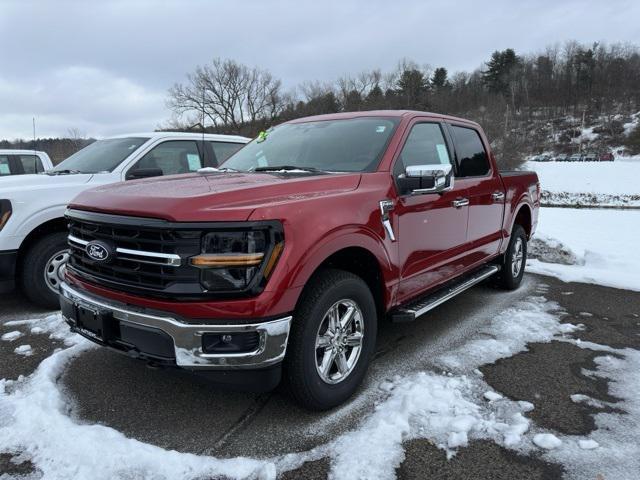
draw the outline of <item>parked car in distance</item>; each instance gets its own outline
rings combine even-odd
[[[583,160],[583,161],[588,162],[598,161],[598,156],[594,153],[588,153],[584,155]]]
[[[540,155],[534,156],[532,159],[532,161],[541,162],[548,162],[552,160],[551,156],[547,154],[542,154]]]
[[[44,307],[55,308],[59,305],[57,291],[61,278],[61,271],[68,255],[64,211],[69,201],[81,191],[100,185],[139,178],[190,172],[206,166],[216,166],[250,140],[244,137],[217,135],[204,135],[186,133],[154,132],[118,136],[94,142],[43,174],[14,176],[0,180],[0,293],[8,292],[18,284],[30,300]]]
[[[569,161],[583,161],[583,155],[579,153],[575,153],[577,154],[573,154],[569,157]]]
[[[570,155],[564,154],[559,154],[554,157],[554,161],[559,162],[571,161],[570,160]]]
[[[599,161],[614,161],[615,158],[614,157],[613,153],[609,152],[605,152],[607,153],[601,153],[599,156]]]
[[[0,149],[0,178],[16,175],[33,174],[41,173],[54,167],[48,155],[44,151],[24,150]]]
[[[540,188],[535,172],[500,172],[486,137],[477,123],[443,115],[409,111],[381,111],[336,114],[293,120],[269,130],[226,161],[219,170],[105,186],[83,192],[72,201],[66,214],[71,252],[60,297],[63,315],[73,330],[98,343],[150,363],[199,371],[224,384],[269,390],[279,383],[283,371],[293,396],[308,409],[324,410],[343,403],[356,391],[374,354],[378,321],[409,322],[489,276],[505,289],[517,289],[523,277],[528,243],[537,225]]]

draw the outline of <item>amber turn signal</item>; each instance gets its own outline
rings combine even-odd
[[[278,242],[274,247],[270,257],[265,268],[264,273],[264,278],[269,278],[270,275],[282,251],[284,246],[284,242]]]
[[[196,267],[211,268],[238,267],[248,267],[261,265],[264,255],[263,253],[257,253],[247,254],[241,253],[239,254],[202,254],[191,258],[191,264]]]

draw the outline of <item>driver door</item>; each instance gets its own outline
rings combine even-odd
[[[393,213],[398,214],[399,234],[399,260],[401,275],[397,300],[401,303],[461,273],[464,269],[463,259],[467,234],[468,206],[464,204],[467,192],[465,186],[459,185],[454,178],[452,189],[441,193],[414,194],[408,193],[400,196]],[[447,142],[443,125],[437,122],[418,121],[413,124],[400,153],[394,164],[393,173],[395,180],[404,173],[407,167],[417,165],[448,164],[454,165],[451,145]]]

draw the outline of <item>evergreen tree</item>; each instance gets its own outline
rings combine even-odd
[[[447,69],[443,67],[440,67],[435,69],[434,73],[431,79],[431,86],[439,90],[449,86],[448,75]]]

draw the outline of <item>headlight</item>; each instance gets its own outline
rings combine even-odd
[[[9,200],[4,199],[0,201],[0,232],[11,217],[12,211],[12,206]]]
[[[256,290],[263,286],[271,273],[284,246],[284,241],[280,223],[260,224],[245,229],[237,228],[230,230],[223,230],[207,233],[202,238],[202,253],[190,259],[190,264],[201,269],[201,283],[205,289],[212,292],[239,291]]]

